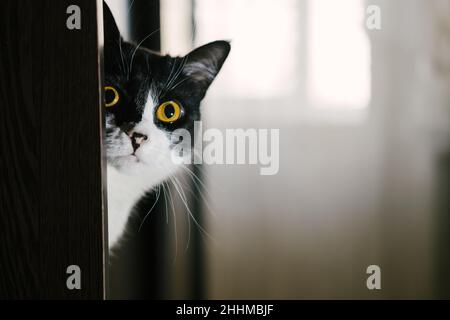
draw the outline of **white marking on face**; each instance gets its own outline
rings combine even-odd
[[[108,149],[113,156],[111,164],[121,172],[128,174],[141,176],[149,174],[160,182],[163,177],[167,178],[168,174],[174,172],[177,166],[172,160],[170,147],[171,143],[169,133],[157,127],[154,122],[154,118],[155,110],[158,106],[155,98],[151,90],[147,96],[143,112],[141,121],[134,126],[132,132],[147,136],[145,140],[141,139],[141,143],[134,153],[130,137],[119,129],[114,134],[119,135],[112,145],[111,143]]]
[[[133,150],[130,137],[119,129],[120,139],[117,143],[121,144],[120,155],[109,161],[107,170],[108,180],[108,207],[109,243],[111,247],[117,241],[121,234],[129,213],[137,201],[143,196],[145,192],[160,184],[174,174],[179,166],[171,160],[170,137],[168,133],[155,126],[154,119],[155,110],[158,106],[150,91],[146,101],[142,119],[134,128],[133,131],[147,136],[147,137],[132,156]],[[126,155],[121,155],[126,151]]]

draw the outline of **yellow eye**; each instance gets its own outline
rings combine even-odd
[[[114,106],[119,102],[120,98],[118,91],[113,87],[111,86],[106,86],[105,89],[105,107],[109,108]]]
[[[178,103],[174,101],[168,101],[163,103],[157,108],[156,115],[157,119],[163,122],[168,123],[172,123],[180,119],[182,115],[183,112],[182,108],[179,103]]]

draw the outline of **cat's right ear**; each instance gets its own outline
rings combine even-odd
[[[110,9],[107,4],[103,1],[103,8],[104,30],[104,34],[105,44],[113,44],[117,43],[121,40],[121,36],[113,15]]]

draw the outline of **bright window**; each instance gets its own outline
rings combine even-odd
[[[195,33],[196,45],[219,39],[228,39],[232,41],[232,49],[230,57],[225,65],[226,71],[221,77],[221,90],[217,94],[233,99],[270,100],[293,109],[292,112],[324,111],[328,110],[334,114],[341,110],[364,109],[369,105],[371,95],[370,70],[371,66],[370,43],[365,28],[365,0],[208,0],[196,0],[194,9]]]
[[[232,41],[232,50],[230,58],[227,62],[227,77],[222,78],[222,88],[235,97],[262,99],[266,98],[289,95],[295,88],[295,82],[297,62],[296,47],[299,27],[298,22],[298,0],[196,0],[195,15],[197,24],[196,33],[197,44],[201,44],[221,38]]]
[[[370,44],[364,28],[364,19],[365,15],[364,0],[346,0],[342,1],[330,0],[308,0],[307,51],[307,98],[310,105],[314,107],[337,108],[366,108],[370,99]]]

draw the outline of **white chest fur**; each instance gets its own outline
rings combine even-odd
[[[112,166],[108,165],[107,170],[108,200],[108,239],[110,248],[116,244],[124,230],[130,214],[133,208],[142,196],[153,188],[161,183],[171,175],[176,169],[173,165],[170,170],[153,169],[148,168],[141,170],[139,175],[123,173]]]
[[[145,184],[142,179],[135,179],[134,176],[128,175],[121,173],[115,168],[111,166],[107,166],[108,192],[108,234],[109,246],[112,247],[117,241],[121,235],[124,229],[130,213],[135,204],[144,193],[151,187],[151,183]]]

